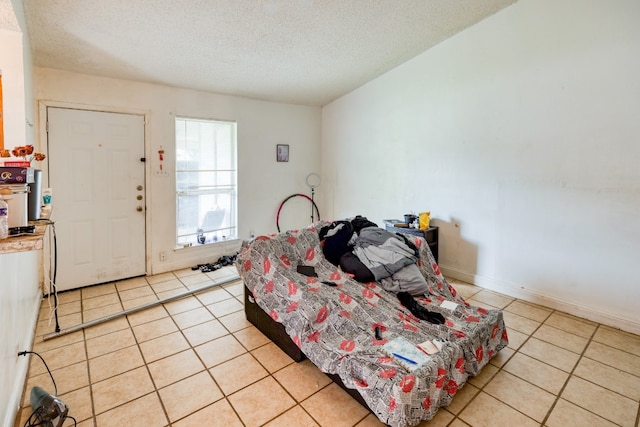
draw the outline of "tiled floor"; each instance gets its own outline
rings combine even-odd
[[[46,301],[41,310],[34,349],[44,357],[53,373],[60,397],[70,408],[70,414],[78,420],[78,426],[179,426],[380,426],[379,420],[307,361],[295,363],[243,318],[243,284],[235,282],[43,342],[42,335],[53,332]],[[420,426],[629,426],[638,426],[640,393],[640,337],[460,282],[452,281],[457,290],[474,305],[504,309],[510,342],[477,377],[470,379],[447,408],[442,408],[434,419]],[[212,273],[185,270],[61,293],[59,310],[62,329],[214,281],[223,282],[236,273],[232,266]],[[28,392],[35,384],[53,392],[48,374],[38,357],[32,357],[23,406],[15,426],[22,426],[29,415]]]

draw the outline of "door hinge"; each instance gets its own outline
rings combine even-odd
[[[46,131],[48,134],[49,130],[49,123],[47,120],[46,125]]]

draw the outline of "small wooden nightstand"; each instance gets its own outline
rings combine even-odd
[[[431,226],[425,230],[420,230],[411,228],[395,227],[390,223],[385,223],[385,229],[388,231],[413,235],[424,237],[430,248],[433,255],[437,264],[438,261],[438,245],[439,235],[437,226]]]

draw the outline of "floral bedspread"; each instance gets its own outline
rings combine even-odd
[[[411,426],[432,418],[440,407],[448,405],[456,393],[466,382],[468,377],[476,375],[498,351],[507,345],[507,335],[501,311],[470,306],[442,276],[426,242],[418,236],[414,242],[420,249],[419,267],[429,284],[430,294],[417,300],[429,310],[441,313],[446,319],[445,324],[437,325],[418,319],[399,303],[395,295],[386,291],[376,283],[359,283],[324,259],[317,232],[327,222],[319,222],[305,229],[288,231],[277,235],[261,236],[243,243],[236,263],[240,276],[251,291],[257,304],[276,321],[283,324],[288,334],[310,360],[323,372],[339,375],[346,387],[357,389],[371,410],[383,423],[394,426]],[[440,351],[420,357],[419,363],[409,363],[389,350],[389,346],[401,341],[415,345],[429,341],[438,345]],[[298,264],[314,267],[318,277],[308,277],[295,271]],[[380,333],[380,340],[376,336],[376,326]]]

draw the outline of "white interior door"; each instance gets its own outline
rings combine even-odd
[[[49,181],[52,192],[52,211],[51,218],[55,223],[58,256],[56,285],[58,290],[65,290],[142,275],[146,273],[145,232],[145,167],[141,160],[144,156],[144,116],[137,115],[48,107],[48,139]]]

